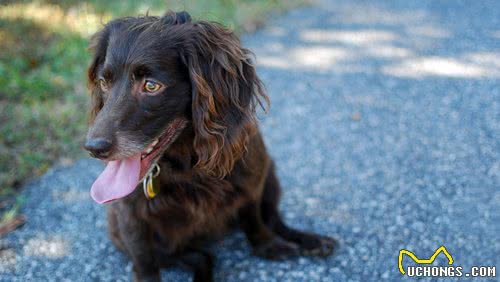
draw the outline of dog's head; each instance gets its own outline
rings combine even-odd
[[[217,24],[203,21],[193,22],[187,12],[169,13],[162,17],[121,18],[110,22],[92,38],[91,48],[95,54],[87,73],[92,100],[89,129],[85,147],[94,156],[107,161],[112,161],[139,158],[141,166],[141,178],[150,170],[152,165],[183,130],[190,128],[194,131],[193,146],[197,159],[196,167],[214,176],[222,177],[230,171],[238,155],[243,151],[248,134],[247,129],[255,120],[255,107],[263,101],[268,101],[251,60],[251,53],[242,47],[237,37],[230,31]]]

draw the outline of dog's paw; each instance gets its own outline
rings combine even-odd
[[[135,271],[133,271],[133,279],[131,279],[135,282],[161,282],[160,274],[159,272],[143,273],[139,273]]]
[[[322,257],[329,256],[334,250],[338,244],[336,240],[330,237],[313,234],[304,234],[302,238],[296,242],[300,249],[300,254],[308,256],[324,256]]]
[[[300,249],[298,245],[292,242],[289,242],[281,238],[276,236],[271,240],[267,242],[255,246],[253,250],[254,254],[260,257],[273,260],[278,260],[286,258],[300,255]]]
[[[155,274],[153,275],[134,275],[133,280],[135,282],[161,282],[161,280],[159,274]]]

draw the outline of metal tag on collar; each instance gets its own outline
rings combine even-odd
[[[143,190],[146,197],[146,198],[151,199],[155,197],[158,194],[159,190],[158,186],[159,187],[158,183],[155,183],[154,178],[158,176],[160,172],[160,167],[156,162],[153,166],[153,167],[149,173],[144,177],[143,182]]]

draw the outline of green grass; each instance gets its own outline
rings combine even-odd
[[[85,77],[86,67],[90,58],[87,49],[88,37],[111,18],[149,13],[153,15],[161,15],[168,9],[175,10],[187,10],[196,20],[201,18],[220,22],[238,31],[250,31],[261,25],[270,11],[280,11],[300,4],[303,0],[290,1],[278,0],[267,1],[233,0],[165,1],[161,0],[125,1],[114,0],[100,1],[42,0],[38,1],[1,1],[0,10],[0,222],[14,216],[21,204],[15,195],[16,187],[37,176],[41,175],[52,165],[59,162],[66,162],[84,155],[81,146],[85,135],[87,99]]]

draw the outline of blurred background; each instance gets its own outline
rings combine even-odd
[[[306,0],[283,1],[279,0],[236,0],[176,1],[154,0],[136,1],[132,0],[90,1],[77,1],[65,0],[11,1],[1,0],[0,5],[0,213],[0,225],[14,219],[23,201],[22,197],[16,195],[16,188],[37,176],[42,175],[52,164],[69,164],[76,158],[84,156],[81,145],[85,135],[87,106],[86,69],[90,56],[87,47],[89,37],[111,18],[143,14],[162,15],[167,8],[175,11],[186,10],[195,18],[201,18],[220,22],[238,32],[251,31],[262,25],[271,11],[278,12],[303,4]]]

